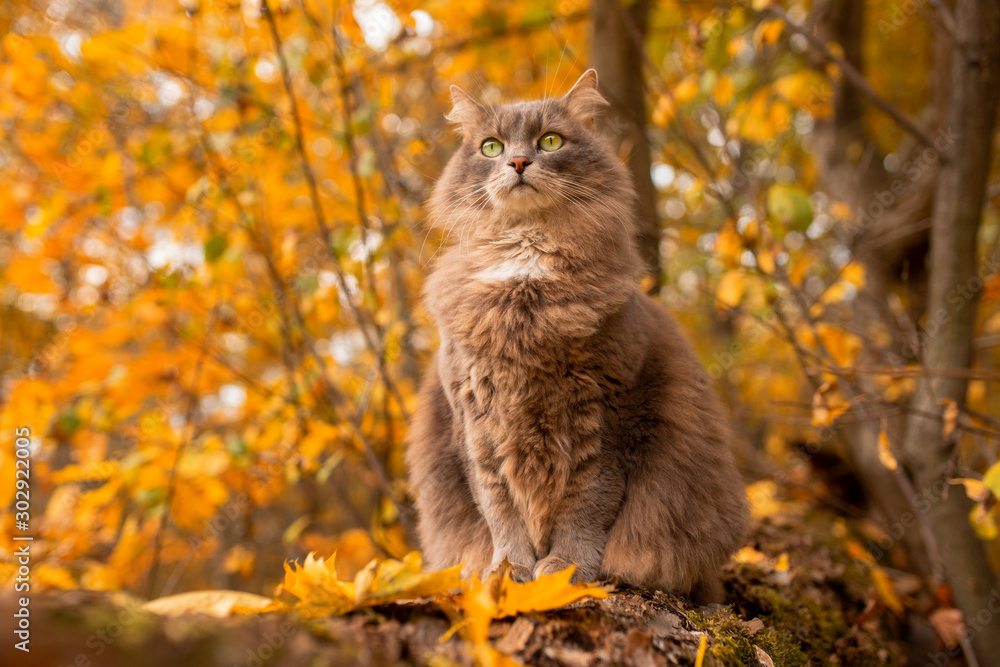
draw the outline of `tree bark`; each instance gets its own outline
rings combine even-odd
[[[645,84],[643,73],[643,43],[651,0],[638,0],[626,8],[619,0],[592,0],[590,8],[593,28],[591,51],[591,63],[598,73],[600,92],[611,102],[611,109],[601,122],[601,129],[612,137],[621,154],[627,155],[627,164],[632,174],[638,196],[636,211],[640,224],[638,236],[639,249],[648,271],[654,279],[650,292],[657,292],[662,283],[662,272],[659,254],[660,231],[656,210],[656,192],[650,175],[651,163],[650,143],[646,131]]]
[[[977,240],[991,160],[993,133],[1000,87],[1000,5],[994,0],[958,0],[956,4],[956,46],[953,54],[947,130],[958,136],[946,151],[936,188],[931,234],[930,267],[923,367],[933,369],[962,369],[971,366],[978,279]],[[989,566],[982,545],[968,525],[969,502],[960,491],[941,496],[952,474],[950,463],[955,444],[943,436],[941,421],[925,415],[941,415],[943,401],[950,399],[963,406],[968,380],[956,377],[925,377],[919,382],[907,428],[905,447],[917,492],[930,491],[929,521],[943,555],[945,574],[970,629],[970,640],[982,664],[995,664],[1000,654],[1000,616],[990,609],[991,594],[997,590],[997,578]]]

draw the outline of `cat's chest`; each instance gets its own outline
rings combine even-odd
[[[567,346],[576,345],[597,333],[605,316],[603,303],[579,298],[571,281],[562,276],[542,279],[526,276],[533,271],[547,271],[531,262],[514,262],[508,265],[500,264],[487,269],[452,286],[437,299],[434,314],[440,329],[472,356],[509,358],[533,365],[558,362]],[[494,280],[500,273],[508,277],[503,280]]]
[[[533,430],[542,427],[549,430],[562,443],[569,442],[568,432],[578,429],[573,423],[584,413],[589,414],[602,403],[601,365],[587,345],[574,345],[552,350],[546,355],[525,355],[497,349],[491,354],[471,354],[451,339],[442,347],[442,361],[453,400],[466,418],[497,433]],[[596,430],[597,423],[588,417],[585,431]]]
[[[552,278],[556,269],[556,256],[542,251],[531,245],[520,245],[512,247],[501,253],[491,262],[475,271],[470,278],[474,281],[487,284],[492,284],[500,288],[510,287],[512,283],[529,280]]]

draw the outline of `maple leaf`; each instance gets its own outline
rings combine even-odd
[[[426,573],[422,572],[422,558],[419,552],[409,552],[401,561],[389,559],[381,562],[373,561],[358,573],[355,579],[355,600],[357,604],[376,604],[401,599],[418,598],[447,592],[461,587],[461,564],[441,571]]]
[[[334,562],[335,554],[327,561],[311,552],[306,557],[303,565],[285,563],[285,578],[279,589],[287,592],[299,600],[292,607],[302,616],[310,618],[347,613],[356,607],[354,583],[338,581]]]
[[[178,594],[152,600],[142,605],[144,609],[162,616],[176,617],[196,613],[219,617],[229,616],[238,611],[254,612],[268,608],[272,601],[264,597],[245,592],[225,590],[206,590]]]
[[[345,614],[361,606],[370,606],[405,599],[410,599],[445,593],[461,587],[460,565],[437,572],[422,572],[422,559],[419,552],[411,552],[401,560],[388,559],[383,561],[373,560],[357,574],[353,582],[339,580],[335,565],[335,555],[326,560],[310,552],[302,566],[285,563],[285,578],[278,593],[285,591],[299,600],[290,606],[303,616],[314,617]]]
[[[498,617],[512,616],[524,612],[544,611],[559,608],[585,598],[603,598],[608,596],[608,587],[579,583],[575,584],[569,583],[576,568],[572,565],[562,571],[540,576],[535,580],[524,583],[519,583],[512,580],[509,572],[505,572],[500,582],[497,600],[497,609]]]

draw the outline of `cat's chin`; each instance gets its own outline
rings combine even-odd
[[[537,214],[542,212],[547,206],[549,201],[530,185],[524,184],[514,187],[503,196],[503,207],[506,214],[525,215]]]

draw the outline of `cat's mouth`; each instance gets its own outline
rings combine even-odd
[[[538,191],[536,187],[521,178],[516,182],[509,188],[508,192],[512,192],[520,190],[524,188],[529,188],[537,193]]]

